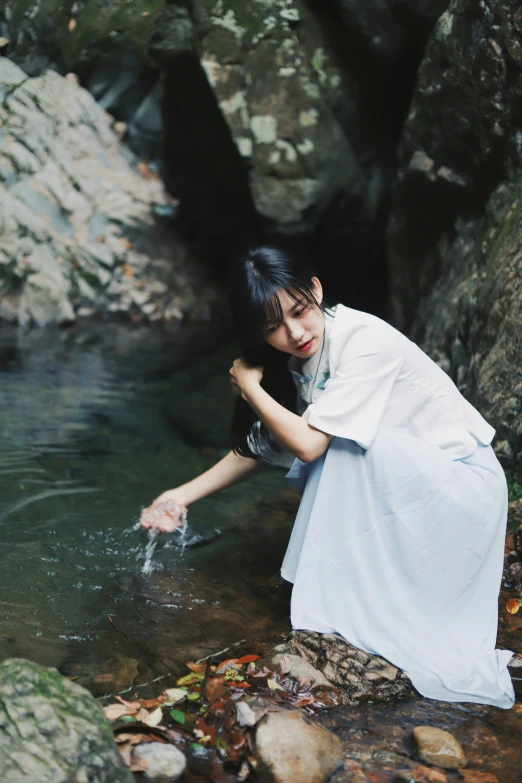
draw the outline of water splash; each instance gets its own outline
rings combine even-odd
[[[165,509],[168,505],[169,516],[173,517],[175,512],[181,524],[173,532],[179,536],[179,543],[182,555],[184,553],[187,541],[187,509],[176,504],[163,504],[156,509],[151,511],[150,515],[154,516],[156,523],[165,512]],[[148,529],[148,541],[145,550],[145,556],[143,565],[141,570],[144,575],[148,576],[154,571],[153,560],[154,555],[157,545],[160,532],[156,526],[154,526]],[[133,531],[141,528],[141,523],[137,522],[131,529]]]
[[[141,572],[148,577],[153,572],[153,566],[152,562],[154,553],[156,548],[159,535],[159,532],[157,528],[152,528],[148,530],[148,542],[145,551],[145,557]]]

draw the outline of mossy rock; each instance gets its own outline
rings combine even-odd
[[[64,678],[55,670],[21,659],[10,659],[0,665],[0,754],[3,783],[56,783],[70,781],[97,783],[132,783],[133,778],[124,763],[114,741],[111,729],[100,707],[92,695],[79,685]]]
[[[47,56],[65,70],[78,71],[101,54],[107,55],[111,52],[127,52],[135,55],[146,62],[149,41],[156,16],[164,6],[164,0],[90,0],[80,4],[72,1],[48,0],[44,3],[34,0],[8,0],[6,5],[10,18],[10,30],[11,40],[16,42],[15,56],[16,60],[39,55]]]

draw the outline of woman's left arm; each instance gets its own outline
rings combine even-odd
[[[303,462],[312,462],[325,452],[333,437],[309,425],[303,417],[293,413],[277,402],[260,386],[263,372],[261,367],[252,367],[242,359],[236,359],[230,371],[232,385],[234,390],[242,396],[255,412],[261,421],[281,445]]]

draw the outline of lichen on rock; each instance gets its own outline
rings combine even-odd
[[[69,780],[83,783],[132,783],[132,775],[127,769],[114,742],[112,732],[97,702],[84,688],[60,676],[57,671],[20,659],[10,659],[0,664],[0,753],[3,783],[20,783],[25,780],[46,783]]]

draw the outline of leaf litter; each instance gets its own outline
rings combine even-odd
[[[253,729],[266,714],[279,711],[300,709],[310,716],[337,703],[334,692],[325,694],[323,688],[315,688],[313,680],[291,675],[291,657],[283,654],[278,672],[257,663],[261,656],[253,654],[225,660],[214,665],[209,660],[205,663],[188,662],[189,673],[178,678],[175,687],[164,690],[157,698],[127,701],[116,695],[117,702],[103,707],[107,719],[113,723],[113,731],[122,757],[131,771],[145,770],[144,762],[133,754],[133,747],[142,742],[160,742],[173,744],[184,753],[190,773],[209,783],[233,783],[247,780],[255,768]]]

